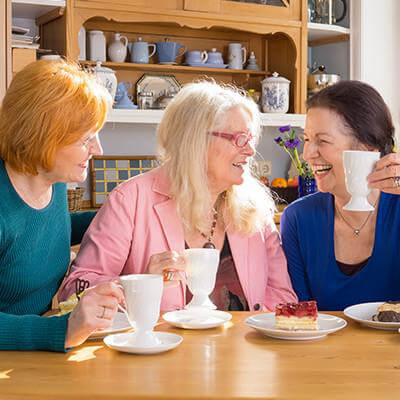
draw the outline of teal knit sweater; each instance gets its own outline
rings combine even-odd
[[[51,306],[52,298],[57,291],[68,267],[70,256],[70,245],[79,243],[94,214],[90,212],[69,214],[67,209],[66,184],[54,184],[52,198],[48,206],[40,210],[33,209],[23,202],[12,186],[4,166],[4,162],[0,159],[0,350],[40,350],[65,351],[64,345],[69,315],[58,317],[41,317]]]

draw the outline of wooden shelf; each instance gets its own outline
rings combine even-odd
[[[163,114],[163,110],[127,110],[113,109],[107,117],[107,123],[120,123],[143,124],[158,124],[161,120]],[[294,127],[299,127],[304,128],[305,122],[305,114],[272,114],[262,113],[261,116],[262,126],[275,126],[290,125]]]
[[[323,24],[313,23],[308,23],[308,46],[313,47],[343,41],[348,41],[350,37],[350,29],[346,28],[336,25]]]
[[[22,18],[35,19],[49,12],[58,7],[66,7],[66,0],[12,0],[12,13],[13,17]]]
[[[108,67],[115,69],[134,70],[149,71],[153,72],[157,72],[186,73],[203,73],[205,74],[210,73],[214,74],[237,75],[243,75],[260,76],[269,75],[268,71],[241,70],[217,68],[199,67],[194,67],[182,65],[173,65],[151,64],[138,64],[126,62],[124,63],[118,63],[112,62],[106,61],[108,62],[102,62],[102,65]],[[90,61],[80,61],[81,64],[88,65],[94,65],[97,63]]]

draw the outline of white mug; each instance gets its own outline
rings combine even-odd
[[[89,32],[89,55],[91,61],[97,61],[106,62],[106,40],[103,32],[99,30],[93,30]]]
[[[120,282],[124,290],[126,306],[126,310],[119,306],[122,311],[125,312],[131,325],[136,330],[130,341],[133,345],[141,347],[152,347],[161,343],[154,334],[153,329],[159,318],[161,301],[163,290],[163,279],[162,275],[152,274],[132,274],[130,275],[120,276]]]
[[[374,207],[368,202],[367,198],[371,190],[368,186],[367,176],[371,173],[375,164],[380,158],[380,152],[350,150],[343,151],[343,162],[346,188],[351,196],[350,200],[343,208],[344,210],[357,211],[373,211]]]

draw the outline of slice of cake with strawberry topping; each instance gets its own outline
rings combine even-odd
[[[318,328],[317,320],[318,314],[317,305],[316,301],[305,301],[297,303],[282,303],[277,305],[275,311],[275,328],[283,330],[317,330]]]

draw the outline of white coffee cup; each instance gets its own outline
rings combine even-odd
[[[193,296],[192,300],[185,307],[186,309],[199,307],[213,309],[217,308],[211,301],[209,297],[215,286],[217,272],[219,264],[219,252],[217,249],[203,248],[193,248],[191,249],[184,250],[184,255],[186,263],[186,270],[187,284]]]
[[[380,152],[365,151],[347,150],[343,152],[343,162],[346,188],[351,196],[350,200],[343,208],[344,210],[357,211],[373,211],[374,207],[368,202],[368,196],[371,190],[368,186],[367,176],[372,172],[375,164],[380,158]]]
[[[154,334],[153,329],[159,318],[161,300],[163,289],[163,280],[162,275],[152,274],[132,274],[119,277],[124,290],[125,298],[127,310],[120,307],[127,315],[129,321],[135,331],[130,340],[131,344],[141,347],[152,347],[161,343]]]

